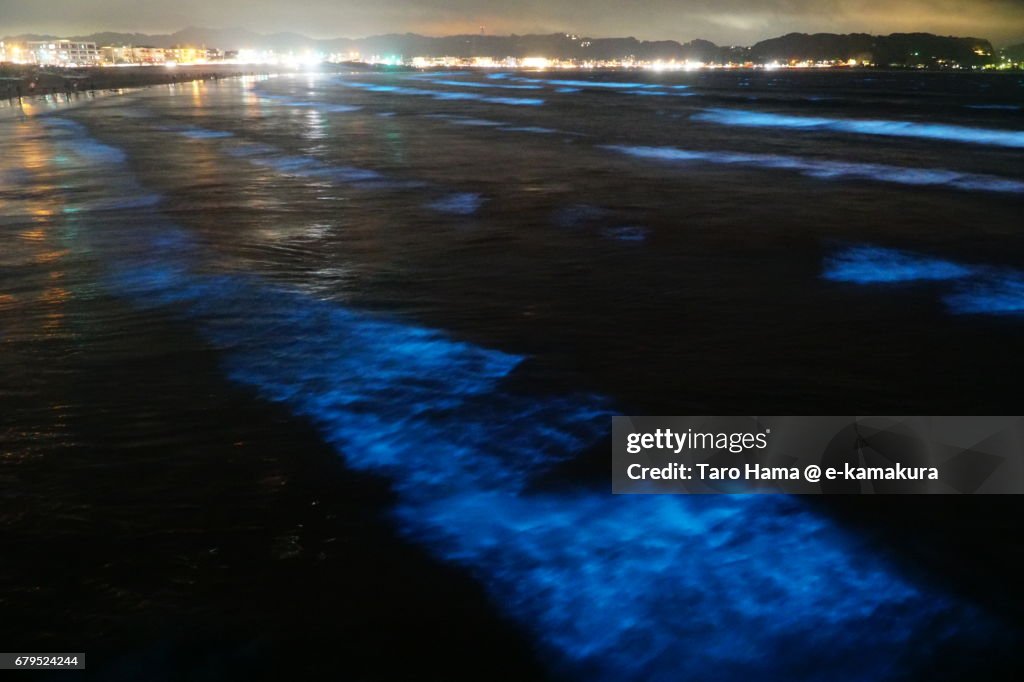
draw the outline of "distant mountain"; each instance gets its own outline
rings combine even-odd
[[[874,36],[866,34],[807,34],[793,33],[784,36],[759,42],[751,48],[752,59],[761,62],[798,60],[853,59],[868,61],[880,65],[937,65],[941,60],[958,62],[963,65],[982,65],[991,62],[994,50],[989,41],[977,38],[944,37],[926,33],[894,34],[887,36]]]
[[[496,58],[542,56],[555,58],[589,60],[604,60],[633,58],[641,60],[665,59],[710,61],[723,55],[722,49],[706,40],[683,44],[673,41],[640,41],[632,37],[622,38],[592,38],[559,33],[543,35],[520,35],[500,36],[471,34],[441,37],[428,37],[415,34],[397,34],[377,36],[351,42],[347,47],[366,55],[439,56],[473,57],[480,56]]]
[[[434,56],[516,58],[533,56],[585,60],[619,60],[631,58],[644,61],[665,60],[712,62],[772,61],[853,59],[869,61],[881,65],[935,65],[943,60],[968,65],[979,65],[992,62],[994,51],[989,41],[977,38],[945,37],[922,33],[875,36],[864,34],[791,34],[759,42],[752,47],[722,47],[703,39],[684,43],[673,41],[642,41],[632,37],[612,38],[594,38],[565,34],[495,36],[470,34],[439,37],[430,37],[411,33],[379,35],[360,39],[343,38],[320,40],[293,33],[261,34],[241,29],[216,29],[189,27],[171,34],[103,33],[74,37],[104,45],[132,44],[165,47],[184,45],[212,47],[228,50],[248,48],[288,51],[314,50],[329,53],[357,52],[364,56]],[[28,40],[47,39],[53,36],[17,36],[6,40]],[[1017,45],[1006,50],[1022,49]]]

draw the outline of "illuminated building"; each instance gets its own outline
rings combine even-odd
[[[131,48],[131,59],[132,63],[145,64],[163,64],[167,59],[164,48],[146,46],[137,46]]]
[[[100,48],[101,59],[104,64],[129,64],[133,63],[132,47],[123,46],[104,46]]]
[[[207,56],[207,52],[206,48],[201,48],[176,46],[164,50],[165,58],[166,62],[174,62],[180,64],[202,63],[206,61]]]
[[[40,65],[55,66],[87,66],[100,64],[100,54],[95,42],[83,42],[58,39],[50,41],[28,41],[27,46],[30,61]]]

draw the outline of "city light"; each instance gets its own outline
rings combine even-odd
[[[423,54],[408,57],[399,53],[365,54],[358,51],[327,53],[312,50],[282,51],[252,47],[230,50],[191,45],[160,47],[144,45],[99,45],[94,42],[66,39],[0,43],[0,63],[70,68],[102,66],[164,66],[168,67],[209,64],[278,66],[290,69],[308,69],[324,63],[339,64],[356,63],[395,68],[403,67],[419,69],[446,68],[490,69],[494,68],[542,70],[642,69],[658,72],[694,71],[708,69],[816,69],[876,67],[869,54],[859,57],[839,56],[827,59],[756,59],[748,52],[738,51],[716,59],[640,59],[632,55],[594,59],[569,58],[536,54],[522,57],[491,55],[476,56]],[[1020,63],[1006,54],[995,55],[987,48],[972,48],[973,55],[990,59],[988,63],[965,64],[951,58],[930,57],[918,52],[912,53],[905,63],[889,63],[893,67],[958,69],[1020,69]]]

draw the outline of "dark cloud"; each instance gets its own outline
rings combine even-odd
[[[707,38],[720,43],[745,43],[791,31],[871,32],[922,31],[993,38],[998,43],[1024,40],[1024,0],[519,0],[378,0],[145,0],[0,0],[0,35],[30,31],[68,34],[102,30],[170,32],[189,25],[245,28],[262,32],[286,30],[302,32],[318,37],[361,36],[375,33],[412,31],[433,34],[479,30],[484,25],[490,33],[570,31],[592,35],[632,35],[642,38]]]

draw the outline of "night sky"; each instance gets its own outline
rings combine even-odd
[[[164,33],[190,26],[243,28],[262,32],[295,31],[318,38],[363,36],[380,33],[409,31],[435,35],[479,31],[483,25],[488,33],[573,32],[598,37],[631,35],[644,39],[708,39],[721,44],[744,44],[793,31],[886,33],[904,31],[921,31],[988,38],[999,44],[1024,41],[1024,0],[515,0],[382,0],[376,3],[359,0],[0,0],[0,35],[41,32],[70,35],[106,30]]]

